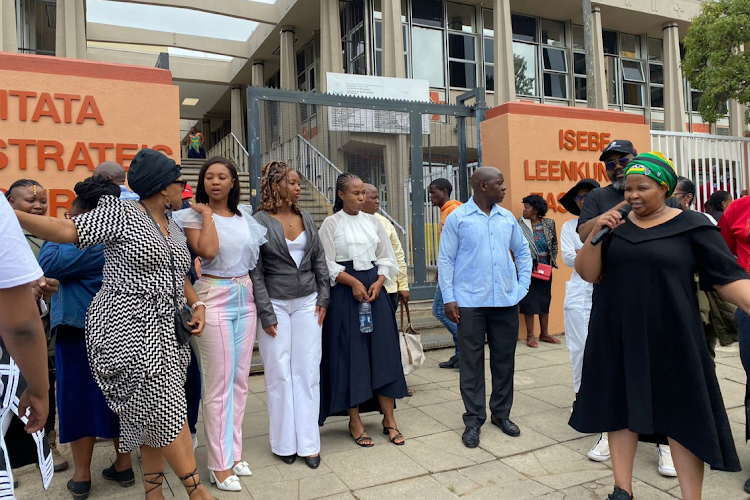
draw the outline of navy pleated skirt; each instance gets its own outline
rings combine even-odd
[[[119,417],[109,408],[100,389],[94,380],[88,361],[84,330],[66,326],[57,327],[55,347],[58,416],[59,420],[59,438],[61,443],[66,443],[87,437],[96,437],[108,439],[120,438]]]
[[[362,333],[359,329],[358,305],[349,286],[338,284],[331,288],[330,301],[323,328],[321,372],[321,409],[318,423],[322,426],[328,416],[347,415],[347,410],[359,406],[360,413],[381,411],[377,396],[381,395],[397,399],[407,396],[407,387],[402,368],[397,324],[394,313],[384,286],[375,302],[371,302],[374,328],[371,333]],[[343,262],[346,272],[363,283],[367,290],[378,278],[376,266],[366,271],[355,271],[351,262]]]

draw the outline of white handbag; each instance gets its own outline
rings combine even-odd
[[[409,307],[401,305],[400,310],[401,318],[399,332],[399,338],[401,354],[401,359],[404,375],[406,375],[418,369],[424,363],[424,353],[420,333],[413,329],[411,322]],[[404,308],[406,311],[408,324],[404,328]]]

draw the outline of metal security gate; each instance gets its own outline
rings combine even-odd
[[[336,177],[343,172],[351,172],[380,189],[381,211],[396,227],[407,256],[411,294],[414,299],[428,299],[434,296],[438,223],[426,188],[433,178],[445,176],[454,183],[454,196],[465,201],[468,197],[469,168],[481,165],[481,142],[478,129],[486,108],[484,87],[459,96],[457,105],[365,98],[253,87],[247,89],[249,166],[253,203],[256,207],[260,199],[260,178],[263,165],[272,160],[284,160],[301,175],[303,184],[302,207],[313,214],[318,224],[330,213],[335,196]]]

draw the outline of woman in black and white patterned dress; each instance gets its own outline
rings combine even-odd
[[[162,487],[165,457],[193,499],[213,498],[201,484],[197,472],[191,437],[186,422],[185,378],[190,358],[189,346],[178,344],[175,335],[175,316],[174,295],[177,291],[178,309],[189,303],[193,309],[193,334],[201,335],[205,319],[205,309],[185,276],[190,268],[190,257],[184,235],[167,214],[172,206],[179,207],[184,186],[179,168],[174,161],[155,151],[144,148],[132,161],[128,177],[130,187],[141,196],[141,201],[122,201],[112,196],[103,196],[96,209],[67,221],[16,213],[22,226],[47,240],[63,243],[77,243],[81,248],[102,243],[106,246],[102,286],[90,305],[86,320],[86,341],[91,371],[109,406],[120,418],[121,432],[120,451],[125,453],[141,446],[147,498],[162,498]],[[195,209],[208,219],[212,216],[210,207],[196,204]],[[208,222],[206,231],[216,231]]]

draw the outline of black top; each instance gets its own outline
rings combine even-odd
[[[588,193],[582,208],[580,216],[578,220],[578,228],[584,223],[603,214],[611,209],[624,200],[624,191],[617,191],[611,184],[603,188],[597,188]],[[681,208],[679,201],[674,196],[666,199],[666,205],[675,208]],[[626,206],[627,211],[630,211],[630,207]]]
[[[307,296],[317,292],[317,305],[327,309],[330,295],[328,269],[316,225],[311,215],[305,211],[301,212],[307,240],[307,246],[299,268],[290,254],[281,223],[269,215],[267,211],[259,211],[254,217],[258,223],[267,228],[267,242],[260,247],[260,255],[257,265],[250,273],[253,284],[256,305],[263,329],[278,322],[270,299],[288,300]]]
[[[642,440],[666,444],[666,436],[672,437],[713,468],[728,471],[739,471],[740,466],[716,375],[706,342],[698,305],[694,275],[699,273],[701,286],[711,287],[749,278],[729,251],[717,228],[701,213],[687,211],[660,225],[644,230],[628,220],[604,240],[602,250],[603,273],[601,282],[594,292],[587,342],[585,347],[581,387],[570,423],[578,432],[591,433],[627,429],[640,434]]]

